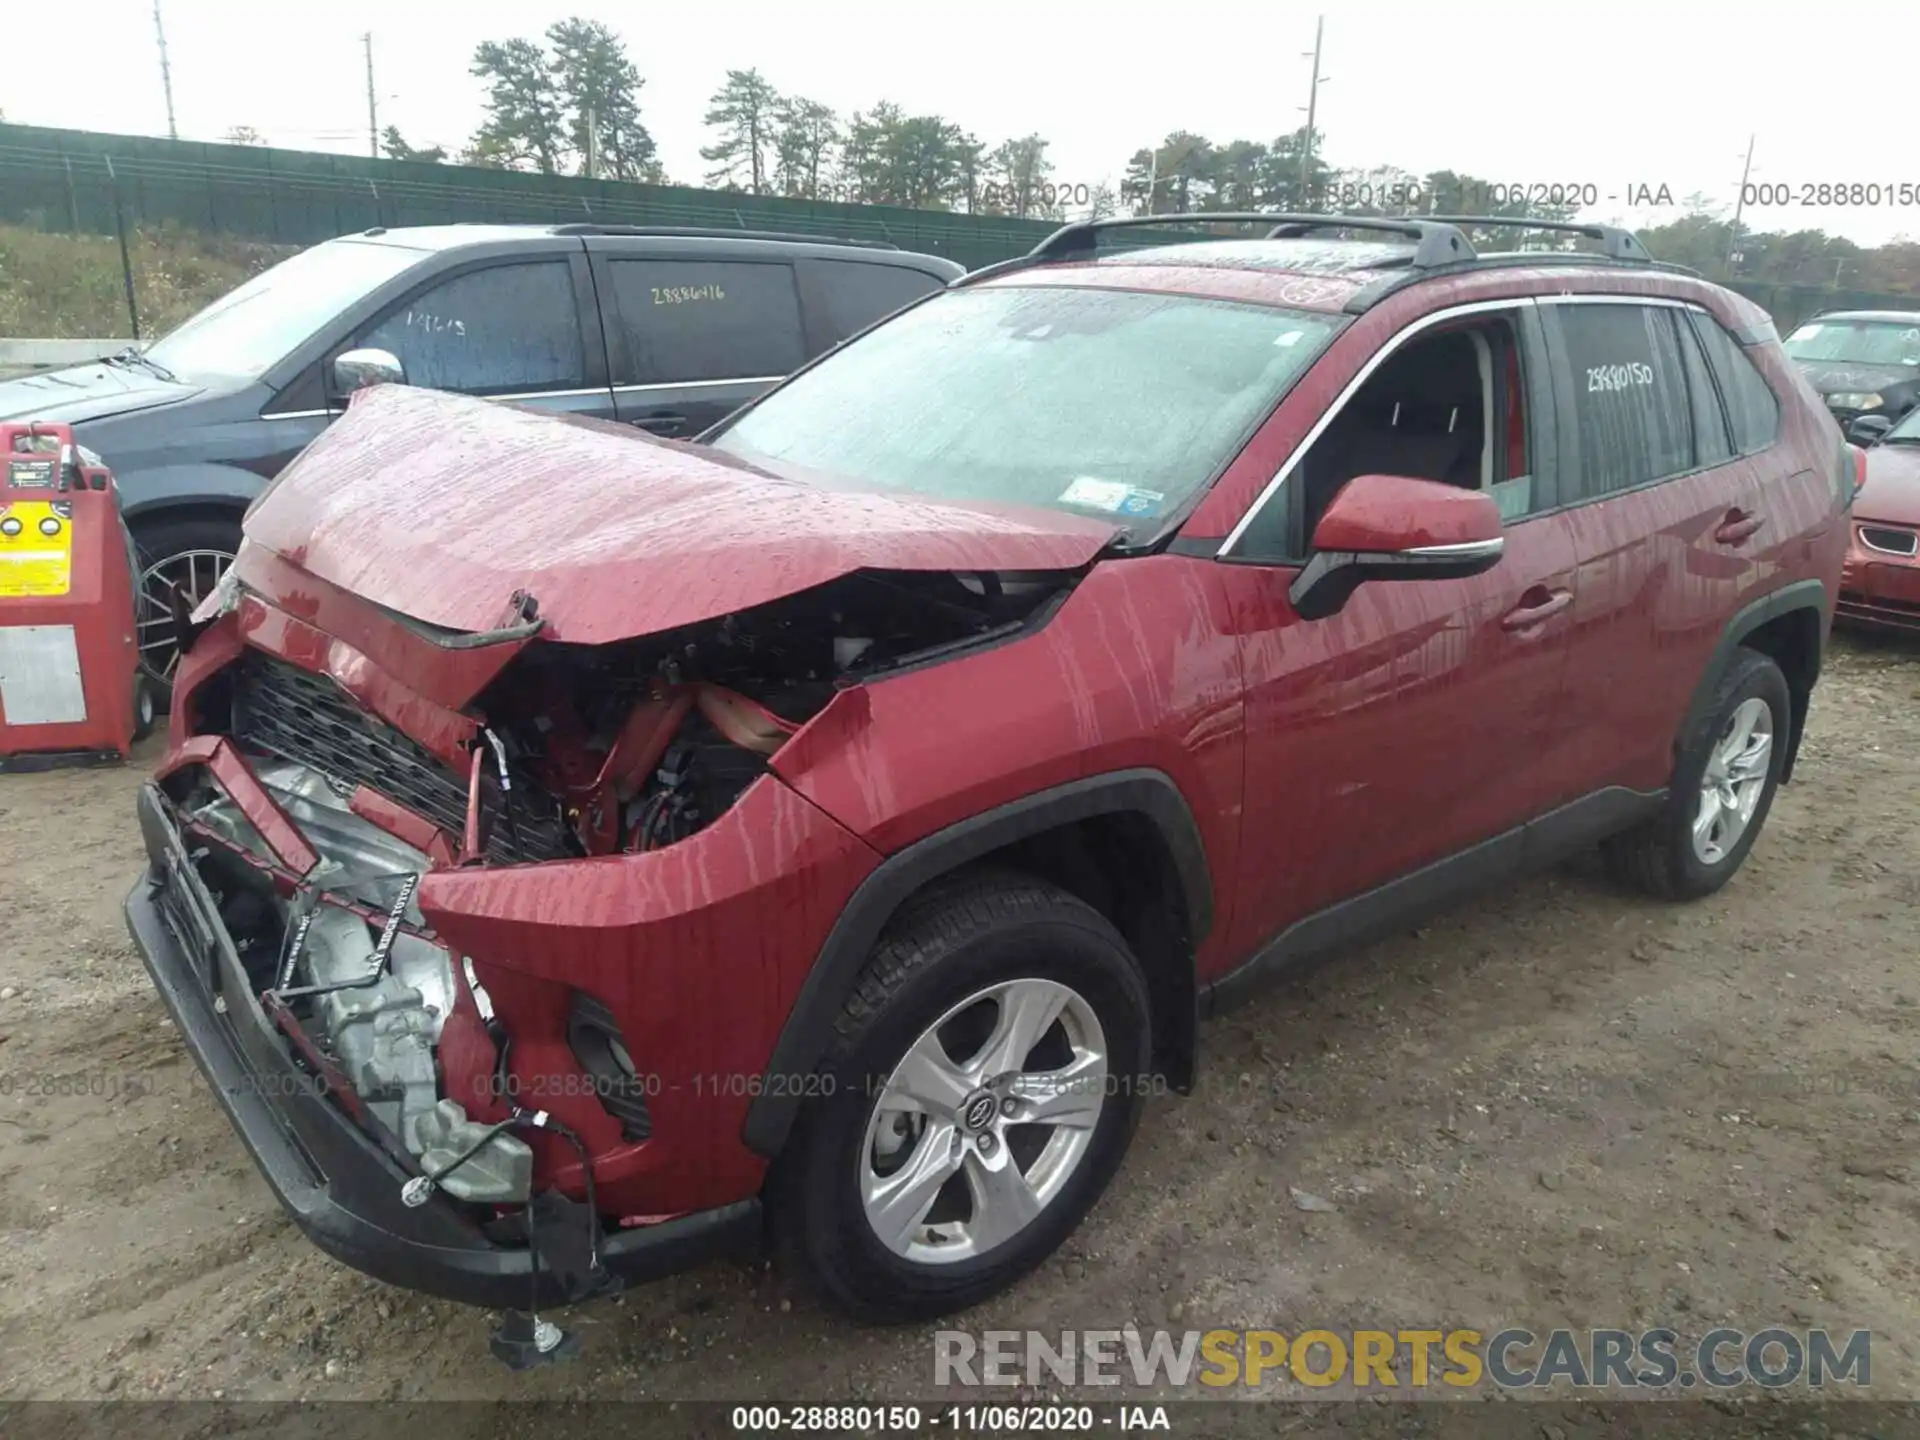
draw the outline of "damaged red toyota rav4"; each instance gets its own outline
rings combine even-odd
[[[1761,311],[1603,227],[1569,227],[1598,250],[1475,253],[1468,221],[1206,215],[1258,226],[1253,238],[1100,247],[1126,222],[1067,226],[1028,257],[966,277],[834,350],[692,444],[390,384],[368,390],[252,507],[236,566],[193,618],[166,757],[138,803],[151,865],[127,901],[131,928],[176,1022],[276,1193],[316,1244],[383,1280],[512,1311],[590,1296],[771,1234],[837,1302],[865,1317],[937,1315],[993,1295],[1058,1247],[1112,1181],[1147,1093],[1191,1084],[1199,1019],[1290,965],[1597,841],[1616,875],[1669,900],[1707,895],[1740,868],[1795,760],[1848,542],[1852,458]]]

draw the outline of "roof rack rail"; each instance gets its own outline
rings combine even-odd
[[[653,226],[588,222],[577,222],[554,225],[551,232],[561,235],[584,236],[636,236],[729,238],[853,246],[897,251],[900,247],[889,241],[846,238],[830,235],[717,227],[680,226]]]
[[[1494,228],[1553,231],[1574,234],[1602,242],[1604,255],[1615,259],[1651,263],[1654,259],[1632,231],[1611,225],[1547,220],[1519,217],[1442,215],[1423,218],[1458,227]]]
[[[1318,230],[1345,229],[1383,231],[1416,241],[1411,264],[1419,269],[1471,259],[1475,253],[1463,233],[1450,222],[1419,217],[1379,217],[1261,212],[1199,211],[1170,215],[1126,216],[1079,222],[1060,227],[1020,260],[1035,264],[1093,253],[1100,231],[1122,228],[1162,228],[1180,225],[1227,223],[1262,224],[1269,226],[1266,238],[1297,238]]]

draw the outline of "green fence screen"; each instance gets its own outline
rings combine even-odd
[[[116,187],[129,226],[171,225],[287,244],[306,244],[370,228],[469,222],[532,223],[590,222],[777,230],[892,243],[904,249],[941,255],[972,268],[1028,251],[1058,223],[784,198],[374,158],[0,124],[0,220],[87,233],[113,234]]]

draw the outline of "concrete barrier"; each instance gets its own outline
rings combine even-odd
[[[0,374],[18,374],[79,364],[113,354],[135,343],[128,339],[30,339],[0,338]]]

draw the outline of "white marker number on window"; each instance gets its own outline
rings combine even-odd
[[[1587,392],[1623,390],[1633,386],[1653,385],[1653,373],[1651,367],[1644,363],[1635,361],[1626,363],[1592,367],[1587,368]]]

